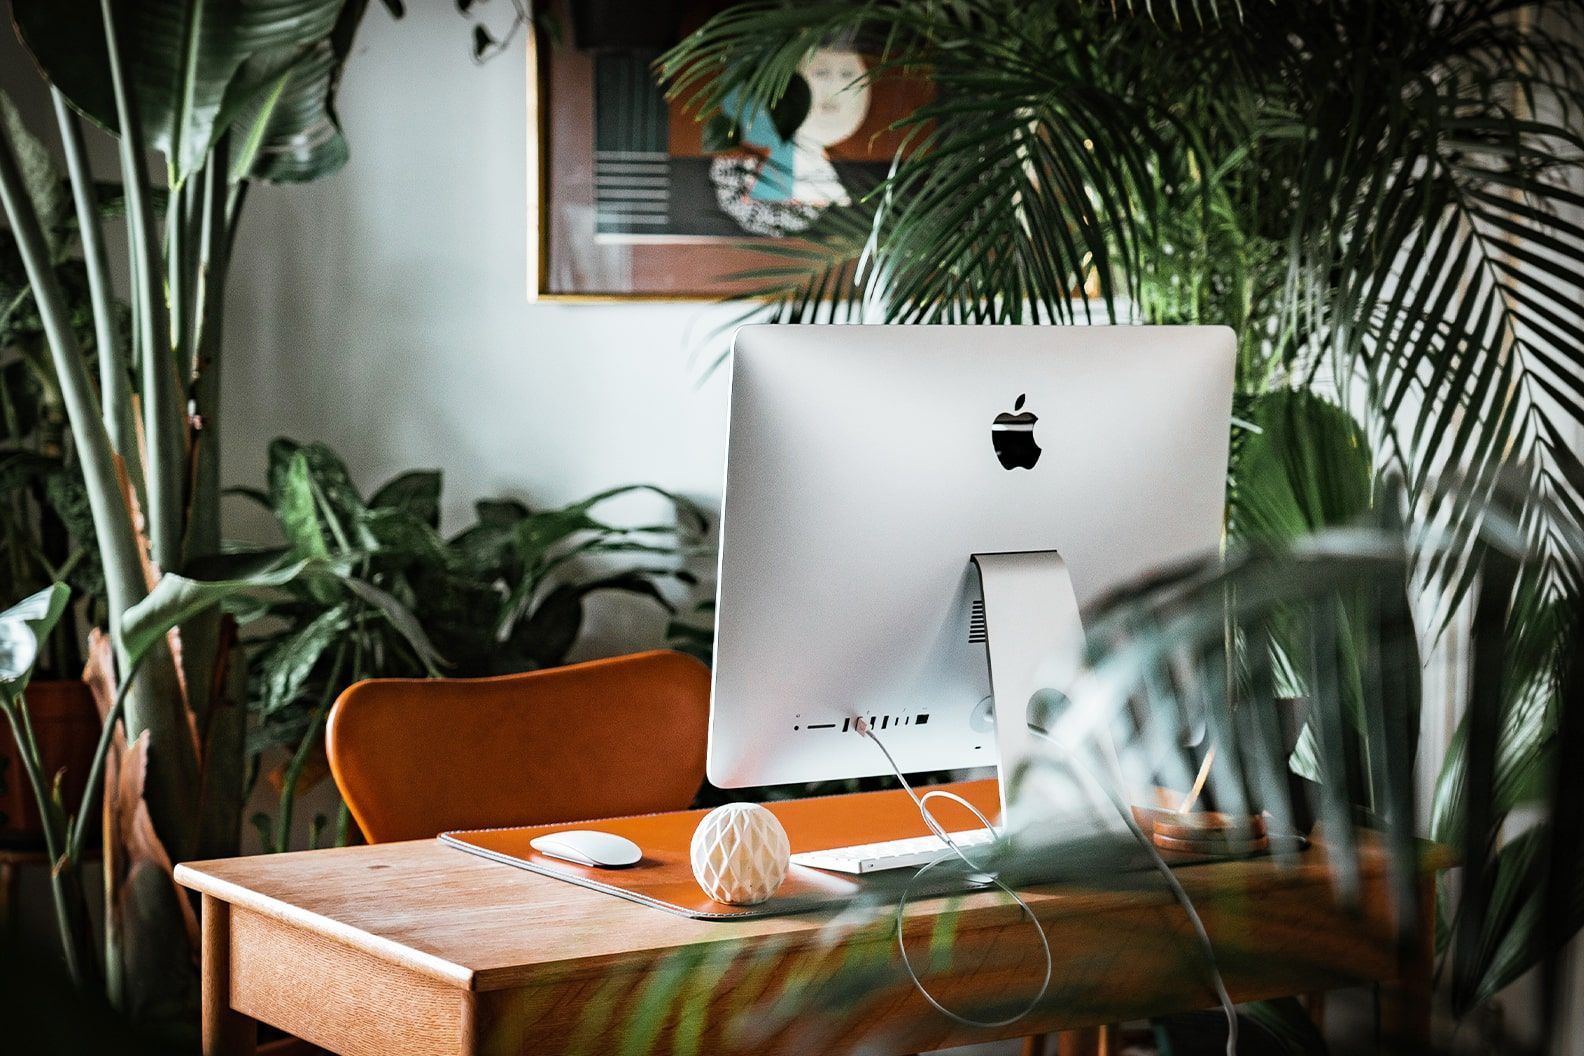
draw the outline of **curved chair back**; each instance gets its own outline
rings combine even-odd
[[[697,660],[676,652],[656,651],[526,673],[479,679],[378,679],[359,682],[342,693],[329,716],[325,743],[332,773],[350,812],[370,842],[426,838],[446,830],[555,823],[688,808],[704,777],[710,686],[708,669]]]

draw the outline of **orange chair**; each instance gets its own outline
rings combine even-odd
[[[655,651],[528,673],[477,679],[376,679],[357,683],[343,692],[328,717],[326,747],[331,771],[349,810],[370,843],[427,838],[445,830],[566,822],[688,808],[703,780],[710,690],[709,670],[697,660],[676,652]]]

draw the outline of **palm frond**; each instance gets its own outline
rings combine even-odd
[[[1064,323],[1095,318],[1232,324],[1240,331],[1239,389],[1244,402],[1297,388],[1358,419],[1373,469],[1403,480],[1415,563],[1407,573],[1439,634],[1471,602],[1481,614],[1477,698],[1437,785],[1435,831],[1495,860],[1463,903],[1497,909],[1447,922],[1461,1004],[1484,1001],[1534,949],[1501,885],[1538,874],[1499,842],[1508,819],[1551,789],[1571,661],[1573,613],[1584,597],[1584,292],[1584,5],[1575,0],[1464,0],[1438,5],[1350,0],[1321,4],[1205,1],[1023,4],[1005,0],[734,5],[662,60],[672,93],[704,116],[730,98],[772,104],[812,46],[847,38],[877,58],[870,77],[925,70],[938,96],[900,124],[908,142],[888,177],[851,208],[828,210],[802,243],[767,248],[759,316],[777,321]],[[1336,821],[1347,804],[1401,816],[1403,767],[1415,725],[1381,702],[1417,696],[1399,677],[1408,656],[1357,629],[1406,612],[1374,588],[1334,596],[1335,620],[1317,625],[1318,640],[1273,631],[1276,676],[1304,683],[1337,709],[1317,716],[1314,763],[1340,775],[1342,798],[1320,804]],[[1331,452],[1317,449],[1291,466],[1285,518]],[[1240,644],[1236,670],[1256,688],[1269,678],[1261,647]],[[1274,516],[1242,502],[1233,465],[1233,528]],[[1571,934],[1564,883],[1552,877],[1550,913]],[[1524,556],[1509,581],[1491,559],[1503,551]],[[1073,296],[1093,280],[1096,303]]]

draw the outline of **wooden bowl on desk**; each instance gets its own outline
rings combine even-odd
[[[1148,833],[1157,848],[1186,854],[1214,857],[1233,857],[1263,852],[1270,844],[1264,816],[1258,815],[1236,815],[1210,811],[1180,812],[1161,808],[1133,807],[1134,816],[1141,829]]]

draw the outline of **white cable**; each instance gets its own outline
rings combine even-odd
[[[1066,750],[1045,732],[1031,723],[1030,732],[1055,747],[1094,784],[1101,788],[1110,800],[1133,835],[1149,854],[1155,866],[1165,879],[1174,896],[1184,909],[1207,958],[1214,987],[1228,1023],[1227,1056],[1236,1056],[1238,1033],[1237,1013],[1217,964],[1214,948],[1201,919],[1186,892],[1149,837],[1145,835],[1133,817],[1131,809],[1125,805],[1110,787],[1095,780],[1091,772],[1075,754]]]
[[[861,716],[855,723],[856,731],[872,740],[885,757],[899,783],[916,804],[925,823],[956,857],[1010,896],[1033,923],[1042,943],[1046,962],[1044,978],[1038,992],[1024,1008],[1011,1017],[993,1022],[970,1019],[945,1007],[931,995],[912,967],[902,934],[903,913],[912,890],[918,879],[948,857],[945,853],[917,870],[904,889],[896,911],[898,944],[902,962],[916,988],[932,1006],[950,1018],[967,1026],[998,1027],[1010,1025],[1030,1014],[1048,991],[1053,974],[1053,962],[1048,940],[1029,906],[1020,896],[963,851],[929,810],[928,801],[937,798],[955,802],[973,814],[985,829],[994,832],[993,826],[975,806],[954,793],[933,788],[920,797],[908,782],[892,755]],[[1228,1022],[1227,1055],[1236,1056],[1238,1033],[1237,1013],[1217,964],[1214,948],[1202,919],[1174,873],[1133,818],[1131,812],[1110,787],[1096,780],[1080,759],[1062,749],[1047,733],[1031,725],[1030,732],[1058,748],[1095,786],[1100,787],[1155,866],[1186,913],[1208,960],[1212,983]]]
[[[974,815],[985,829],[995,835],[994,828],[981,812],[961,796],[939,789],[927,790],[922,797],[916,793],[889,752],[864,718],[856,720],[855,731],[871,740],[883,754],[900,784],[914,802],[927,826],[950,849],[914,872],[900,895],[895,914],[898,947],[902,963],[916,989],[932,1007],[955,1022],[971,1027],[998,1028],[1016,1023],[1034,1011],[1049,990],[1053,974],[1053,958],[1048,940],[1038,919],[1025,901],[997,877],[967,855],[930,811],[928,804],[931,799],[942,799],[957,803]],[[904,929],[904,913],[914,886],[925,873],[949,858],[952,853],[978,875],[974,879],[985,881],[1000,889],[1016,903],[1032,925],[1040,940],[1045,960],[1044,976],[1038,991],[1025,1006],[1014,1014],[998,1020],[980,1020],[965,1016],[946,1007],[932,995],[913,967],[905,942]]]

